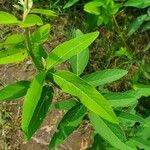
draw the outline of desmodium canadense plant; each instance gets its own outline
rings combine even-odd
[[[75,30],[74,38],[59,45],[48,54],[42,46],[44,42],[48,39],[50,28],[50,24],[43,25],[43,22],[41,18],[38,14],[47,15],[53,17],[57,16],[57,14],[50,10],[32,8],[33,4],[32,0],[21,0],[19,7],[23,12],[23,19],[19,20],[13,15],[6,12],[0,11],[0,25],[18,26],[23,29],[23,33],[9,35],[1,44],[0,57],[0,64],[18,63],[29,57],[32,59],[37,71],[35,77],[30,81],[20,81],[8,85],[0,90],[0,102],[15,100],[24,96],[22,115],[21,127],[25,136],[25,140],[30,140],[31,138],[40,126],[44,119],[48,111],[52,111],[54,109],[62,109],[66,112],[58,126],[58,131],[54,133],[49,145],[49,149],[53,149],[61,144],[86,120],[92,125],[94,132],[92,136],[93,144],[89,149],[110,149],[133,150],[137,147],[146,149],[150,148],[145,131],[149,129],[149,119],[144,119],[137,115],[133,110],[137,104],[137,100],[142,96],[149,96],[149,88],[137,88],[135,90],[119,93],[114,93],[104,89],[104,84],[107,84],[117,80],[127,74],[127,70],[117,69],[110,69],[99,71],[86,75],[82,75],[83,72],[89,60],[89,47],[99,35],[99,32],[95,32],[84,34],[79,30]],[[70,94],[72,98],[59,102],[52,102],[54,93],[53,88],[58,88],[64,92]],[[62,63],[69,60],[71,67],[71,71],[63,70],[58,70],[54,67]],[[36,30],[31,32],[31,26],[39,26]],[[135,125],[138,121],[140,130],[135,131],[136,126]]]

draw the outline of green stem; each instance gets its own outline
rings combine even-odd
[[[127,49],[130,50],[129,46],[127,44],[121,31],[117,21],[114,15],[113,18],[116,28],[117,26],[117,31],[120,37],[120,38],[124,44]]]
[[[32,50],[33,47],[31,42],[30,39],[30,32],[29,28],[25,28],[25,33],[24,31],[25,39],[26,46],[28,53],[32,59],[32,60],[34,64],[38,70],[38,71],[42,71],[44,68],[43,64],[36,58]],[[24,4],[25,4],[24,8],[23,21],[24,22],[26,18],[27,14],[28,16],[28,10],[29,12],[28,8],[29,10],[28,5],[28,0],[24,0]]]

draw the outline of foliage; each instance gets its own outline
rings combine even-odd
[[[109,69],[97,71],[86,75],[84,71],[89,61],[89,46],[99,37],[99,32],[97,31],[84,34],[78,29],[74,31],[72,39],[62,43],[55,48],[48,54],[42,45],[48,40],[51,26],[50,24],[44,24],[41,15],[45,15],[49,17],[55,17],[58,15],[54,11],[38,8],[33,8],[33,2],[20,0],[20,4],[23,11],[23,20],[19,19],[12,14],[6,12],[0,11],[0,25],[16,25],[24,30],[24,32],[19,34],[13,34],[5,39],[1,44],[2,50],[0,50],[0,64],[6,64],[22,62],[26,58],[31,58],[37,70],[36,74],[31,81],[20,81],[8,85],[0,90],[0,102],[14,100],[24,97],[21,126],[26,140],[30,140],[31,138],[40,127],[48,112],[54,109],[60,109],[65,110],[65,114],[58,125],[58,132],[55,132],[49,144],[49,149],[55,148],[61,144],[76,130],[80,127],[85,120],[91,124],[94,130],[92,137],[93,145],[88,149],[99,149],[100,145],[102,145],[104,149],[112,149],[112,148],[124,150],[144,149],[148,150],[150,147],[149,142],[150,136],[145,132],[149,131],[150,123],[148,118],[143,118],[134,111],[135,108],[138,104],[138,98],[150,96],[150,87],[140,86],[134,85],[132,90],[121,92],[112,92],[105,88],[105,85],[109,84],[121,78],[129,72],[122,69]],[[118,11],[121,5],[111,0],[95,1],[87,2],[84,6],[85,11],[98,17],[97,24],[101,25],[102,23],[107,24]],[[72,98],[59,102],[53,102],[54,88],[58,88],[64,92],[70,94]],[[129,35],[135,32],[142,23],[149,18],[149,13],[137,19],[130,29]],[[124,5],[125,7],[129,6],[133,7],[142,8],[149,6],[148,0],[143,3],[140,1],[128,0]],[[61,64],[66,61],[70,62],[70,71],[57,69],[57,65]],[[131,55],[127,53],[125,48],[122,48],[114,55],[119,56],[125,55],[131,59]],[[64,8],[68,8],[77,2],[77,1],[68,1]],[[38,27],[34,32],[32,27]]]

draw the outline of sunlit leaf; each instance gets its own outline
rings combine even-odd
[[[0,64],[6,64],[13,63],[17,63],[24,60],[26,57],[27,59],[28,54],[26,49],[23,47],[10,47],[7,49],[1,50],[0,53]]]
[[[85,34],[79,37],[73,39],[69,41],[63,43],[56,47],[49,55],[47,59],[47,69],[49,69],[55,66],[56,65],[61,63],[65,61],[75,55],[79,53],[85,49],[98,37],[99,33],[100,32],[93,32],[91,33]]]
[[[71,66],[73,73],[77,74],[78,77],[84,70],[88,63],[89,57],[89,50],[88,48],[84,50],[79,53],[71,58],[70,61]],[[74,31],[74,37],[79,37],[84,34],[78,29],[79,30]]]
[[[30,131],[29,126],[35,111],[40,100],[40,99],[42,92],[45,76],[45,73],[43,72],[40,73],[36,75],[31,83],[30,87],[27,92],[27,94],[26,94],[23,106],[22,119],[22,125],[21,125],[26,137],[26,139],[29,139],[30,137]]]
[[[6,12],[0,11],[0,24],[15,24],[19,22],[15,16]]]
[[[126,70],[118,69],[105,69],[107,70],[97,71],[96,72],[83,76],[82,78],[91,85],[95,87],[100,85],[104,85],[105,84],[110,83],[119,79],[126,75],[128,72]]]
[[[86,107],[90,110],[94,112],[100,116],[112,122],[117,123],[117,119],[115,114],[113,111],[113,110],[108,102],[95,88],[88,84],[83,80],[74,74],[70,72],[66,71],[57,71],[57,72],[53,74],[53,78],[56,83],[57,84],[58,84],[63,91],[75,96],[77,96]]]

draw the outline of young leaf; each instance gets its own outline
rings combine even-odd
[[[24,60],[26,57],[27,59],[28,54],[25,48],[23,47],[9,47],[8,49],[2,50],[0,52],[0,64],[6,64],[13,63],[17,63]]]
[[[34,77],[33,81],[31,83],[30,88],[29,88],[25,97],[24,104],[23,104],[22,121],[22,125],[21,125],[26,137],[27,140],[29,137],[30,129],[29,131],[29,126],[33,115],[35,111],[41,96],[42,91],[45,78],[45,74],[46,73],[42,72],[40,73]]]
[[[44,25],[38,29],[34,32],[33,32],[31,36],[31,40],[33,43],[37,43],[42,44],[43,43],[48,39],[51,26],[49,24],[45,24],[47,25]]]
[[[107,70],[97,71],[96,72],[83,76],[82,79],[89,83],[91,85],[95,87],[100,85],[104,85],[105,84],[110,83],[119,79],[126,75],[128,72],[126,70],[118,69],[105,69]]]
[[[123,93],[119,93],[119,92],[117,93],[104,93],[103,95],[108,101],[112,107],[128,107],[133,105],[137,103],[138,102],[136,97],[132,95],[133,94],[129,92],[127,93],[128,92]]]
[[[89,57],[89,50],[88,48],[84,50],[79,53],[71,58],[70,61],[71,66],[73,73],[77,74],[78,77],[84,70],[88,63]],[[75,34],[74,37],[81,37],[79,36],[83,35],[83,34],[79,29],[75,31],[74,34]]]
[[[49,55],[47,59],[47,69],[49,69],[53,67],[58,64],[62,63],[63,62],[80,52],[85,49],[98,37],[99,33],[100,32],[91,32],[93,33],[89,33],[73,39],[69,41],[63,43],[55,48]]]
[[[91,112],[89,115],[90,120],[92,125],[93,125],[93,129],[94,128],[96,133],[97,133],[103,138],[107,141],[114,147],[117,149],[124,150],[135,150],[131,148],[125,144],[124,145],[124,141],[125,139],[124,134],[120,127],[118,126],[120,125],[113,124],[109,122],[105,121],[99,117],[99,116],[94,113]]]
[[[133,148],[137,148],[138,146],[139,149],[150,150],[150,145],[149,141],[147,141],[139,137],[132,137],[128,142],[127,140],[127,144],[133,147]]]
[[[21,22],[19,25],[24,28],[30,27],[36,25],[41,26],[39,25],[43,25],[43,23],[42,19],[38,16],[33,14],[29,14],[29,16],[28,14],[24,22]]]
[[[108,102],[95,88],[88,84],[83,80],[74,74],[70,72],[66,71],[57,71],[57,72],[53,74],[54,82],[56,82],[56,84],[60,86],[60,87],[63,91],[75,96],[77,96],[86,107],[90,110],[94,112],[100,116],[111,122],[117,123],[117,118],[111,107]]]
[[[69,1],[65,4],[64,9],[68,8],[72,6],[80,0],[67,0]]]
[[[145,15],[138,16],[131,24],[130,24],[128,32],[128,36],[130,36],[138,30],[139,28],[144,22],[148,16],[147,14]]]
[[[99,1],[94,1],[86,3],[84,7],[84,11],[85,11],[92,14],[96,15],[100,15],[100,6],[104,5],[103,4],[103,2]]]
[[[5,87],[1,89],[0,90],[0,101],[8,101],[16,99],[24,96],[26,93],[30,85],[30,81],[20,81],[12,84],[10,84]]]
[[[50,106],[50,110],[55,109],[69,110],[70,109],[74,106],[77,105],[77,101],[76,101],[73,99],[67,99],[69,100],[65,100],[58,102],[52,103],[51,108]]]
[[[13,15],[6,12],[0,11],[0,24],[14,24],[18,23],[18,22],[17,18]]]
[[[145,8],[150,6],[150,1],[148,0],[128,0],[124,5],[124,6],[131,7],[141,8]]]
[[[81,123],[83,119],[83,118],[86,114],[87,110],[86,109],[83,105],[79,104],[73,107],[66,113],[61,121],[58,126],[58,132],[55,133],[52,138],[50,142],[49,147],[50,149],[54,148],[63,143],[63,141],[67,138],[68,138],[69,135],[73,133],[73,131],[77,129]]]
[[[56,12],[49,10],[43,9],[39,9],[35,8],[31,10],[30,13],[32,13],[44,15],[55,17],[57,16]]]
[[[28,132],[26,132],[26,135],[28,139],[30,139],[34,133],[35,133],[42,123],[48,111],[51,104],[52,99],[53,95],[53,91],[51,87],[47,86],[44,86],[42,90],[42,93],[40,99],[37,104],[35,109],[34,112],[31,117],[32,117],[29,123],[28,128]]]

